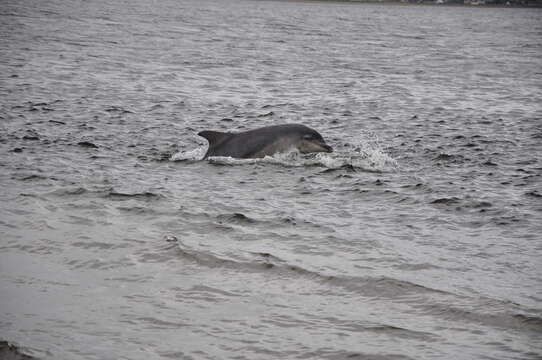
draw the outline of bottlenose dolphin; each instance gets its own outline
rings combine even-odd
[[[333,150],[324,140],[318,132],[306,126],[298,124],[285,124],[281,125],[269,126],[238,133],[211,131],[202,131],[197,134],[206,139],[209,143],[209,147],[203,159],[213,156],[226,156],[234,158],[260,158],[277,153],[285,152],[296,149],[301,153],[324,152],[332,152]]]

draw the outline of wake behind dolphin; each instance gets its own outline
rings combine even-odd
[[[301,153],[328,152],[334,151],[331,146],[327,145],[322,136],[316,131],[304,125],[298,124],[285,124],[264,127],[256,129],[238,133],[211,131],[202,131],[197,134],[209,141],[209,147],[203,159],[207,159],[208,157],[221,156],[241,159],[254,158],[261,158],[278,153],[282,153],[297,149]]]

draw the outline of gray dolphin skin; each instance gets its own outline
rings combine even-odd
[[[306,126],[299,124],[285,124],[264,127],[256,129],[238,133],[211,131],[202,131],[197,134],[206,139],[209,143],[209,147],[203,159],[215,156],[221,156],[241,159],[252,158],[260,158],[277,153],[287,152],[296,149],[302,153],[327,152],[333,152],[332,146],[328,146],[322,136],[316,131]]]

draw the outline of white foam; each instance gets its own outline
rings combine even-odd
[[[258,159],[236,159],[229,157],[210,157],[208,161],[215,164],[230,165],[242,165],[262,163],[279,165],[291,167],[318,166],[333,169],[337,169],[346,166],[350,166],[368,171],[375,171],[382,172],[391,171],[397,168],[397,161],[380,149],[374,149],[367,151],[358,151],[308,154],[304,155],[296,151],[285,153],[281,153]]]
[[[296,151],[290,151],[292,152],[274,154],[273,156],[265,156],[264,158],[248,159],[236,159],[231,157],[227,157],[217,156],[208,158],[209,162],[217,164],[238,165],[244,165],[249,164],[262,163],[277,164],[287,166],[303,166],[302,160],[299,160],[301,154]]]
[[[237,159],[230,157],[217,156],[207,158],[210,163],[226,165],[244,165],[261,163],[278,165],[291,167],[318,166],[333,169],[349,166],[367,171],[374,171],[381,172],[392,171],[396,169],[398,165],[396,160],[386,153],[381,147],[377,137],[373,134],[364,134],[353,142],[345,145],[343,150],[330,153],[301,154],[296,150],[256,159]],[[174,154],[171,158],[172,161],[195,161],[200,160],[204,157],[207,147],[203,146],[193,150]]]
[[[201,160],[204,156],[206,152],[207,148],[206,146],[201,146],[201,147],[188,151],[183,151],[173,154],[170,159],[172,161],[194,161]]]

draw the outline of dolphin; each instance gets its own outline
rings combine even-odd
[[[285,124],[264,127],[239,133],[211,131],[202,131],[197,134],[206,139],[209,143],[209,147],[203,159],[213,156],[222,156],[242,159],[251,158],[260,158],[277,153],[287,152],[296,149],[302,153],[325,152],[333,152],[332,146],[327,145],[322,136],[316,131],[306,126],[299,124]]]

